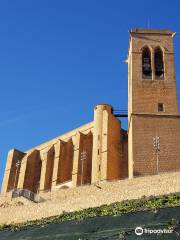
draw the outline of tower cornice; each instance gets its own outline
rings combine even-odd
[[[137,28],[133,29],[130,29],[129,32],[132,37],[134,34],[148,34],[155,35],[153,34],[158,35],[172,35],[170,36],[174,37],[176,33],[170,30],[166,29],[144,29]]]

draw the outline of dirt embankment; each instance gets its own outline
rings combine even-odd
[[[60,190],[56,192],[50,192],[41,194],[47,201],[37,204],[29,201],[23,198],[21,198],[11,201],[11,197],[2,195],[0,197],[0,224],[4,224],[25,222],[31,220],[39,219],[55,215],[58,215],[64,212],[70,212],[87,208],[99,206],[105,204],[109,204],[115,202],[119,202],[123,200],[130,199],[137,199],[143,196],[154,196],[178,192],[180,192],[180,172],[176,172],[174,173],[170,173],[153,176],[122,180],[118,181],[110,182],[102,182],[97,186],[92,185]]]

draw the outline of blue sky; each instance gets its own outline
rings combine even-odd
[[[169,1],[165,0],[140,1],[100,0],[33,0],[29,1],[19,0],[0,1],[0,112],[0,183],[1,183],[8,150],[12,148],[16,148],[23,151],[92,120],[93,116],[93,107],[99,103],[110,103],[117,109],[127,109],[127,65],[123,62],[126,58],[128,47],[128,29],[135,28],[147,28],[149,24],[151,28],[167,28],[176,31],[175,44],[176,73],[178,89],[180,89],[180,37],[180,0]]]

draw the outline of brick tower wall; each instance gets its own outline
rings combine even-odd
[[[180,140],[180,119],[178,109],[177,95],[175,74],[173,40],[174,33],[168,30],[153,30],[135,29],[130,32],[130,43],[128,61],[128,120],[129,124],[128,135],[129,141],[128,139],[129,177],[153,174],[157,174],[157,156],[153,144],[153,138],[157,136],[160,138],[159,167],[159,171],[162,172],[180,170],[180,150],[179,146]],[[152,74],[148,77],[144,77],[142,73],[142,63],[143,49],[148,46],[150,53]],[[155,52],[157,48],[161,49],[163,56],[164,75],[160,79],[155,73]],[[158,103],[163,103],[164,109],[161,113],[158,108]]]

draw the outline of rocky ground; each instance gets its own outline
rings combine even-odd
[[[47,217],[60,214],[64,212],[70,212],[87,208],[99,206],[105,204],[109,204],[115,202],[119,202],[123,200],[130,199],[135,199],[140,198],[143,196],[149,196],[154,195],[154,196],[178,192],[180,192],[180,172],[176,172],[172,173],[168,173],[159,175],[129,179],[111,182],[101,182],[98,186],[93,185],[78,187],[76,188],[64,189],[54,192],[43,193],[42,197],[46,199],[46,201],[41,203],[34,203],[27,200],[21,197],[15,200],[11,200],[9,196],[0,195],[0,224],[4,224],[25,222],[29,220],[33,220]]]

